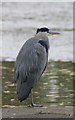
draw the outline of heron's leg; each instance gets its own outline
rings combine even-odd
[[[35,104],[34,103],[33,96],[33,88],[31,91],[31,105]]]
[[[44,105],[34,104],[33,93],[33,88],[31,91],[31,105],[28,106],[31,107],[44,107],[42,106]]]

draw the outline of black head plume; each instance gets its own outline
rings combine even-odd
[[[38,28],[36,34],[40,32],[47,32],[48,34],[49,30],[49,29],[45,27],[41,28]]]

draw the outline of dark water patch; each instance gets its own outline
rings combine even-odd
[[[73,67],[75,64],[75,63],[71,62],[55,61],[50,61],[48,64],[46,71],[44,73],[38,82],[35,86],[33,90],[34,95],[34,99],[35,103],[46,105],[63,105],[68,106],[73,105],[74,101],[75,101],[75,97],[73,97],[74,93],[73,88],[73,83],[74,83],[73,80],[73,71],[75,71],[75,69]],[[2,105],[5,106],[10,106],[8,105],[12,106],[21,105],[26,105],[30,104],[31,100],[31,95],[24,101],[21,103],[17,100],[16,90],[16,86],[15,85],[13,76],[14,70],[14,62],[3,61],[2,64]]]

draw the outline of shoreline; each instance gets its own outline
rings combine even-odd
[[[17,107],[3,108],[2,109],[2,118],[73,118],[73,106],[57,106],[43,107],[38,107],[32,108],[34,107],[20,106],[15,106]]]

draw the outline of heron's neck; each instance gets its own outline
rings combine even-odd
[[[46,42],[49,48],[49,40],[47,36],[48,36],[47,33],[41,32],[40,32],[34,36],[37,37],[35,38],[41,39],[45,41],[46,41]]]

